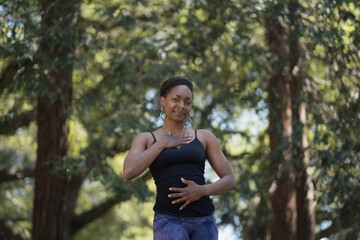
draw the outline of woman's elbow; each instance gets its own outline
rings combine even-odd
[[[132,173],[131,172],[131,171],[124,169],[123,172],[123,178],[127,181],[131,181],[134,177]]]

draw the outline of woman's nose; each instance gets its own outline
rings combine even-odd
[[[178,107],[182,109],[183,109],[185,105],[183,101],[181,101],[178,103]]]

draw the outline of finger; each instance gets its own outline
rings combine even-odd
[[[182,139],[192,139],[192,136],[190,135],[180,135],[179,138]]]
[[[183,178],[181,178],[181,180],[184,184],[188,185],[192,184],[192,181],[188,180],[186,180]]]
[[[188,201],[186,201],[180,208],[180,210],[182,210],[191,203]]]
[[[183,198],[181,198],[179,199],[174,200],[170,203],[174,204],[181,203],[179,202],[184,202],[187,200]]]
[[[182,197],[182,193],[177,193],[175,194],[169,194],[168,197],[171,198],[177,198]]]
[[[186,135],[185,134],[184,139],[188,140],[192,140],[192,136],[190,135]]]
[[[182,188],[169,188],[170,191],[179,192],[184,192],[184,189]]]

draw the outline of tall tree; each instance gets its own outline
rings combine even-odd
[[[73,86],[72,79],[76,27],[78,22],[80,1],[72,1],[66,0],[56,1],[40,0],[41,14],[41,30],[42,34],[39,49],[39,64],[40,68],[39,89],[37,105],[37,124],[38,128],[37,139],[38,144],[35,174],[35,188],[33,212],[33,222],[32,239],[69,239],[71,231],[70,224],[78,192],[82,182],[82,177],[73,178],[70,182],[65,178],[62,172],[56,172],[55,167],[58,161],[62,161],[68,154],[68,135],[69,131],[68,124],[72,98]]]
[[[315,225],[315,219],[313,205],[313,190],[312,183],[307,172],[309,161],[307,150],[307,138],[305,130],[306,118],[306,106],[304,100],[304,79],[302,61],[302,49],[300,45],[301,28],[300,3],[290,0],[283,3],[269,3],[267,19],[267,41],[271,55],[270,62],[270,72],[268,88],[269,98],[269,131],[271,155],[270,174],[275,180],[270,189],[270,193],[272,216],[270,227],[271,239],[281,239],[285,236],[289,239],[314,239],[315,235],[314,229]]]
[[[0,223],[11,219],[30,226],[31,205],[28,201],[33,191],[33,184],[35,153],[25,154],[26,149],[35,149],[36,140],[28,145],[28,139],[35,134],[38,102],[50,113],[58,114],[58,121],[49,124],[63,126],[65,130],[50,132],[59,140],[66,140],[66,122],[70,122],[70,135],[61,147],[63,155],[49,148],[58,158],[46,161],[45,170],[52,169],[48,175],[54,187],[69,200],[67,207],[77,209],[67,212],[71,224],[65,226],[69,238],[86,239],[99,236],[111,238],[113,232],[84,227],[91,222],[93,227],[116,222],[115,233],[127,239],[140,239],[138,232],[127,229],[146,228],[150,233],[151,219],[136,219],[138,226],[123,218],[115,211],[100,220],[115,204],[129,200],[134,193],[140,200],[150,196],[144,189],[148,175],[134,184],[124,182],[111,169],[112,162],[121,162],[121,153],[125,152],[136,132],[158,128],[157,87],[162,80],[173,74],[187,75],[194,81],[196,88],[193,127],[211,128],[219,138],[239,180],[237,190],[226,196],[215,198],[216,214],[223,224],[232,223],[244,239],[264,239],[269,237],[270,210],[278,211],[277,219],[296,221],[285,224],[291,237],[311,239],[313,228],[311,201],[311,184],[307,169],[310,164],[312,180],[316,185],[317,239],[341,234],[351,239],[359,233],[357,208],[359,196],[359,160],[358,156],[359,110],[358,91],[359,4],[354,1],[279,1],[231,1],[221,2],[217,0],[201,1],[82,1],[80,17],[76,18],[77,5],[59,20],[55,12],[52,17],[59,24],[45,25],[47,1],[14,0],[0,2],[0,20],[5,26],[0,33],[0,115]],[[249,129],[244,132],[241,112],[244,108],[265,115],[270,108],[271,161],[267,161],[269,154],[269,141],[260,130],[259,137],[250,138]],[[276,178],[281,188],[271,187],[275,209],[269,202],[268,183]],[[0,232],[12,234],[7,230],[21,228],[15,224],[1,224]],[[240,146],[231,146],[234,137],[242,140]],[[88,191],[94,186],[103,190],[95,193]],[[65,25],[70,16],[74,20],[73,24]],[[24,202],[27,207],[18,208],[18,202]],[[16,146],[15,139],[26,139]],[[266,13],[266,21],[258,21]],[[281,202],[288,205],[287,209],[282,208]],[[248,152],[238,153],[243,147]],[[269,179],[264,172],[272,173]],[[310,144],[306,143],[308,135]],[[61,203],[55,202],[61,208]]]
[[[315,236],[315,221],[314,198],[314,189],[312,181],[308,173],[309,163],[308,140],[306,125],[307,125],[307,103],[305,96],[306,90],[304,68],[303,64],[304,48],[300,43],[300,39],[303,34],[303,29],[301,13],[302,7],[298,1],[288,1],[289,30],[288,35],[289,55],[288,59],[289,63],[289,70],[291,78],[291,94],[292,128],[292,155],[296,177],[295,187],[296,187],[297,226],[296,231],[298,240],[305,239],[314,240]]]
[[[287,60],[289,52],[289,47],[287,43],[287,33],[286,24],[284,21],[283,9],[285,4],[280,3],[271,5],[268,7],[269,15],[266,20],[267,24],[267,41],[269,46],[269,50],[272,54],[270,61],[271,67],[268,86],[269,98],[268,102],[269,106],[269,133],[271,154],[269,174],[275,180],[270,189],[271,208],[272,216],[270,227],[271,240],[282,239],[284,235],[289,239],[296,239],[296,222],[297,218],[296,203],[295,174],[293,170],[293,165],[291,153],[292,143],[291,139],[292,129],[291,90],[291,77]]]

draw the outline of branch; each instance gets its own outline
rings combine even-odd
[[[225,150],[227,149],[223,149],[223,152],[226,158],[230,161],[236,161],[244,159],[244,158],[251,153],[248,152],[244,152],[240,154],[236,155],[232,155],[227,151]]]
[[[99,205],[90,210],[79,215],[74,217],[72,221],[72,229],[73,233],[75,233],[82,229],[85,225],[101,217],[107,213],[112,207],[119,203],[123,201],[129,200],[131,197],[131,195],[125,194],[122,198],[110,199],[108,199]]]
[[[130,16],[124,17],[125,16],[120,17],[117,21],[96,21],[89,19],[81,17],[79,20],[81,24],[89,25],[94,27],[98,31],[102,31],[107,32],[111,31],[116,28],[121,27],[127,26],[133,24],[137,22],[144,23],[157,21],[159,18],[157,14],[153,14],[149,15],[148,14],[134,13],[136,14]]]
[[[0,238],[2,239],[21,240],[30,240],[30,235],[29,231],[20,226],[19,224],[14,221],[8,220],[0,219]]]
[[[14,61],[12,62],[8,65],[6,67],[0,74],[0,92],[3,92],[3,90],[9,87],[14,81],[19,74],[23,71],[24,71],[25,66],[29,64],[31,61],[30,57],[26,59],[21,60],[23,61]]]
[[[251,138],[250,137],[247,133],[243,131],[229,130],[222,130],[217,128],[213,128],[213,130],[216,135],[219,134],[223,135],[224,134],[231,134],[236,135],[238,134],[247,139]]]
[[[33,177],[34,175],[35,169],[35,165],[32,163],[24,163],[20,164],[15,164],[9,168],[7,168],[0,170],[0,184],[6,182],[15,181],[20,179],[24,179],[26,177]]]
[[[216,106],[216,103],[215,98],[210,104],[203,109],[203,111],[201,111],[200,121],[199,126],[202,128],[207,128],[211,125],[208,120],[209,116],[211,113],[212,109]]]
[[[14,134],[18,128],[23,127],[28,127],[31,122],[35,120],[36,116],[34,108],[33,110],[20,113],[21,114],[12,116],[12,114],[8,114],[0,118],[0,134]]]
[[[331,224],[329,227],[323,230],[316,234],[315,239],[318,240],[319,240],[323,238],[327,238],[333,234],[338,232],[339,231],[336,225],[335,224]]]
[[[316,234],[315,239],[318,240],[322,239],[323,238],[328,238],[332,235],[336,233],[342,232],[341,233],[345,234],[345,235],[353,230],[351,227],[345,228],[339,228],[336,224],[332,224],[332,225]]]
[[[74,234],[80,230],[86,225],[91,222],[101,217],[107,213],[115,205],[128,200],[133,196],[133,194],[125,190],[126,191],[121,191],[121,194],[118,194],[117,197],[105,200],[105,201],[97,206],[93,207],[92,209],[74,217],[72,221],[72,230],[73,234]],[[151,174],[148,170],[143,176],[141,176],[140,180],[145,182],[150,179],[151,179]]]

